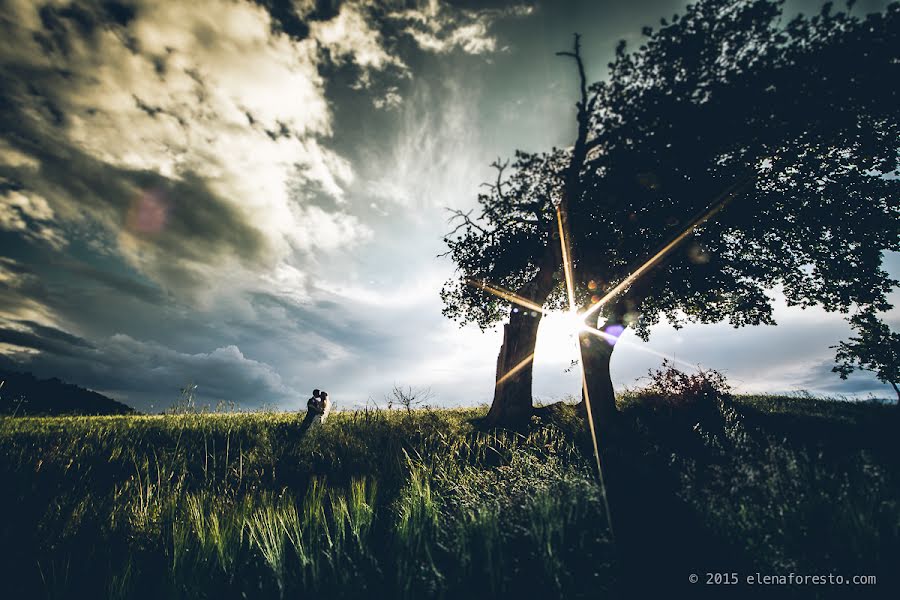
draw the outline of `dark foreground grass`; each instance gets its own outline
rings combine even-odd
[[[888,596],[896,590],[892,572],[900,561],[898,411],[890,407],[765,397],[683,407],[625,399],[626,435],[609,448],[609,482],[616,537],[610,535],[604,500],[594,476],[586,437],[572,408],[557,412],[553,423],[535,423],[528,432],[478,431],[472,423],[481,410],[437,410],[336,413],[327,424],[299,439],[297,414],[244,414],[8,419],[0,421],[0,548],[0,597],[212,598],[639,597],[650,582],[675,597],[700,590],[717,597],[784,595],[785,589],[690,587],[687,576],[713,571],[772,574],[876,575],[879,583],[842,589],[812,584],[787,591],[800,597]]]

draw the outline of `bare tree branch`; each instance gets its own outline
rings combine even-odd
[[[458,219],[463,220],[453,230],[446,235],[446,238],[454,234],[462,228],[467,227],[475,228],[487,236],[489,232],[475,222],[470,216],[474,209],[470,209],[468,212],[464,212],[458,209],[452,209],[448,207],[445,207],[446,210],[452,213],[451,217],[447,220],[448,224],[451,224]]]
[[[556,55],[572,57],[576,62],[579,75],[581,99],[575,104],[579,111],[579,121],[581,121],[582,114],[587,114],[589,109],[588,102],[588,95],[586,75],[583,61],[580,52],[580,34],[576,33],[574,36],[574,47],[572,52],[565,51],[557,52]]]
[[[480,186],[485,187],[496,193],[500,199],[506,202],[509,201],[503,190],[503,187],[506,182],[503,181],[503,173],[509,165],[509,160],[502,162],[499,158],[489,165],[497,170],[496,183],[484,182]]]

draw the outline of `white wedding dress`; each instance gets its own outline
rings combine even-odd
[[[322,414],[317,414],[312,418],[311,427],[325,422],[330,412],[332,405],[331,399],[326,396],[323,407],[323,411]]]

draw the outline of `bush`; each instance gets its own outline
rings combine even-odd
[[[723,374],[713,369],[706,370],[700,369],[695,373],[689,374],[679,370],[670,361],[665,360],[660,368],[648,372],[649,384],[634,393],[634,397],[643,404],[652,408],[669,410],[692,409],[719,411],[723,403],[727,403],[731,398],[731,388]]]

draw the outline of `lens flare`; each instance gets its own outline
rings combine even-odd
[[[164,229],[168,221],[171,205],[163,191],[154,189],[142,192],[132,203],[127,214],[126,225],[130,231],[140,234],[158,234]]]
[[[574,295],[574,282],[573,267],[571,259],[571,248],[568,233],[568,223],[566,214],[563,213],[562,204],[557,206],[556,212],[561,250],[569,308],[570,312],[575,312],[577,308]]]
[[[614,346],[618,341],[621,336],[624,332],[625,328],[623,325],[615,324],[606,328],[604,332],[606,335],[605,339],[610,345]]]
[[[618,325],[611,326],[605,331],[585,325],[582,330],[590,333],[605,340],[611,345],[623,344],[627,346],[672,362],[677,363],[690,368],[694,370],[698,370],[698,366],[670,355],[654,350],[641,344],[636,343],[620,339],[624,332],[624,326]]]
[[[471,286],[488,292],[496,296],[529,309],[537,313],[545,314],[546,312],[543,307],[532,301],[516,294],[499,286],[494,285],[478,279],[469,278],[466,283]]]
[[[690,222],[682,232],[644,263],[589,307],[584,313],[586,318],[597,312],[606,303],[624,290],[666,256],[698,227],[720,212],[730,201],[734,199],[740,190],[753,179],[751,174],[732,186],[715,199],[710,208]]]
[[[585,322],[583,315],[576,310],[569,310],[562,314],[562,325],[569,334],[574,334],[576,335],[587,328],[588,326]]]
[[[566,287],[569,304],[569,313],[578,318],[576,333],[588,327],[585,321],[585,315],[579,315],[574,295],[574,276],[568,232],[568,218],[562,202],[557,207],[556,213]],[[598,439],[593,417],[591,400],[584,365],[584,358],[583,349],[577,334],[575,340],[580,358],[583,399],[585,404],[587,420],[592,442],[592,447],[596,463],[598,477],[608,524],[610,535],[614,536],[599,449]]]
[[[524,359],[518,363],[508,371],[504,375],[497,379],[496,383],[498,386],[502,384],[507,380],[519,372],[532,362],[534,357],[534,353],[531,353]]]

